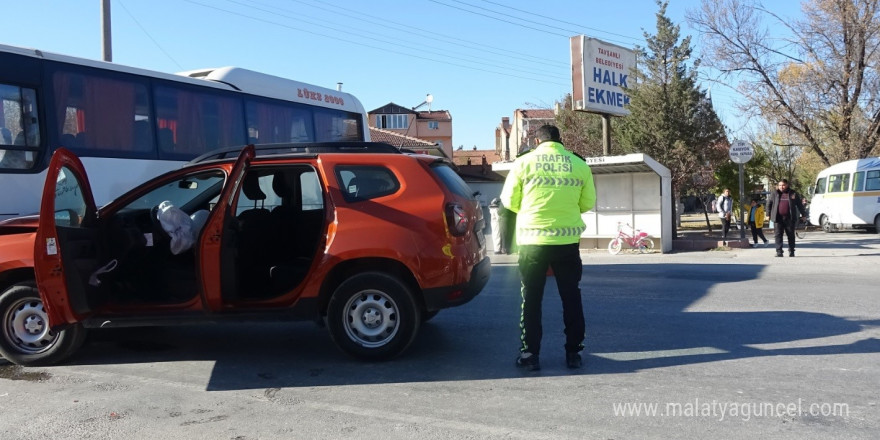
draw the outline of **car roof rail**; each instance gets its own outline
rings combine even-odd
[[[287,143],[253,144],[256,156],[299,154],[340,153],[379,153],[402,154],[401,149],[386,143],[374,142],[319,142],[317,143]],[[193,164],[211,160],[233,158],[237,156],[246,145],[227,147],[214,150],[192,159],[189,163]]]

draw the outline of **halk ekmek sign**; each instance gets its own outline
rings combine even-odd
[[[626,92],[631,83],[630,70],[636,66],[636,56],[632,50],[581,35],[570,38],[574,108],[578,110],[622,116],[630,113],[626,107],[630,99]]]

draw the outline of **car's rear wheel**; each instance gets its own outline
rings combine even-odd
[[[65,359],[81,346],[85,338],[86,330],[79,325],[73,325],[57,332],[50,329],[47,314],[36,287],[29,283],[13,285],[0,294],[0,354],[9,361],[19,365],[30,366],[53,364]]]
[[[327,322],[332,338],[343,351],[355,357],[373,360],[383,360],[392,358],[403,352],[413,342],[419,327],[421,316],[410,288],[396,277],[377,272],[366,272],[354,276],[343,282],[336,290],[329,301],[327,313]]]

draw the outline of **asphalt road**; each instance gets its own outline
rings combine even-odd
[[[880,235],[863,233],[824,234],[817,231],[799,243],[797,258],[775,258],[772,248],[648,255],[624,252],[614,257],[603,251],[585,252],[582,288],[588,320],[586,366],[575,372],[564,367],[560,305],[553,282],[548,282],[541,372],[524,374],[513,366],[518,340],[519,295],[515,256],[495,257],[491,281],[482,294],[464,307],[444,311],[423,326],[415,345],[400,358],[386,363],[364,363],[347,358],[332,345],[327,331],[310,322],[105,330],[92,333],[88,344],[63,366],[24,369],[0,361],[0,439],[290,439],[294,438],[425,439],[600,439],[667,438],[874,439],[880,431],[880,288]]]

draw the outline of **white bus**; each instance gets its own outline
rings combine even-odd
[[[809,207],[811,223],[822,227],[825,232],[829,232],[846,229],[872,229],[880,232],[880,157],[846,161],[827,168],[818,174]]]
[[[213,149],[250,143],[346,141],[370,141],[365,109],[354,96],[334,90],[233,67],[200,70],[170,74],[0,44],[0,211],[0,220],[38,212],[46,168],[53,151],[61,146],[72,150],[82,159],[90,178],[96,202],[103,205],[133,186]]]

